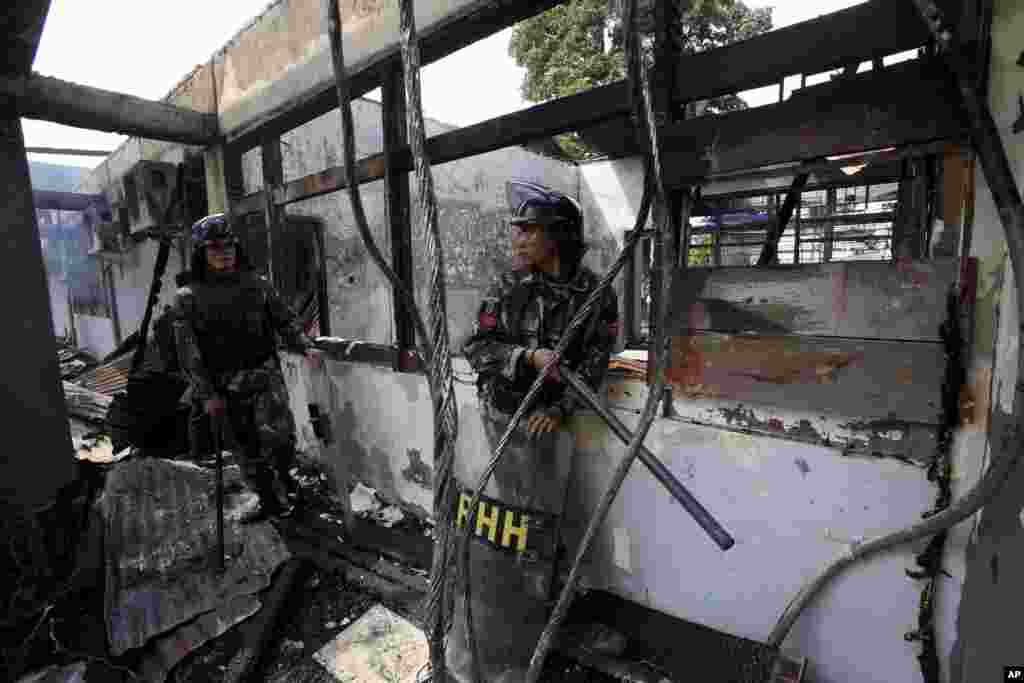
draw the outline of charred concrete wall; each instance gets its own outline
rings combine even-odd
[[[969,535],[970,543],[965,558],[948,570],[962,581],[963,597],[958,610],[958,643],[951,663],[956,680],[965,683],[999,678],[1003,667],[1021,659],[1019,616],[1024,608],[1024,468],[1018,467],[997,497],[958,532]],[[969,486],[983,466],[1021,449],[1020,425],[1012,424],[1014,395],[1020,327],[1017,308],[1017,286],[1008,262],[1005,240],[995,205],[979,168],[972,254],[979,259],[978,313],[974,327],[976,353],[971,378],[973,413],[970,429],[963,432],[957,465],[962,467],[963,478],[957,482],[962,487]],[[1024,87],[1024,68],[1018,64],[1024,27],[1024,5],[1013,0],[998,0],[993,4],[992,41],[989,102],[1019,187],[1024,186],[1024,137],[1011,131],[1020,113],[1017,99]]]

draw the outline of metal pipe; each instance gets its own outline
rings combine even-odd
[[[657,456],[641,444],[637,455],[651,473],[692,517],[722,550],[727,550],[734,545],[735,541]],[[563,364],[559,368],[560,374],[579,395],[585,403],[601,417],[624,444],[628,445],[635,436],[628,428],[599,398],[576,373]]]
[[[557,632],[567,616],[579,581],[582,562],[607,515],[656,417],[666,384],[666,370],[670,354],[666,327],[670,303],[672,277],[676,264],[676,254],[668,209],[669,205],[662,174],[658,134],[654,118],[647,70],[639,48],[640,37],[636,27],[637,0],[627,0],[625,13],[627,70],[633,106],[638,121],[646,134],[647,153],[656,203],[662,208],[655,238],[656,253],[659,258],[654,301],[650,313],[652,340],[651,349],[653,382],[637,428],[597,508],[592,515],[579,545],[572,568],[550,618],[538,641],[525,679],[526,683],[537,683]],[[683,219],[688,222],[692,196],[687,192],[683,198]]]
[[[223,462],[223,433],[221,416],[211,416],[211,425],[212,439],[215,452],[216,470],[215,474],[216,528],[216,544],[217,552],[214,564],[217,571],[223,573],[225,568],[224,509]]]

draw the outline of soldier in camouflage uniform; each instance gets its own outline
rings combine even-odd
[[[574,442],[564,423],[582,404],[554,373],[546,379],[535,407],[516,429],[485,493],[489,500],[477,512],[476,540],[470,556],[471,594],[482,681],[489,683],[513,683],[523,680],[534,646],[548,618],[560,524]],[[474,485],[540,369],[544,367],[572,317],[597,286],[599,277],[580,262],[584,252],[582,215],[576,203],[564,195],[535,184],[516,181],[508,184],[515,270],[502,274],[486,293],[478,311],[475,329],[462,348],[477,375],[484,443],[474,441],[472,430],[461,431],[456,464],[456,478],[463,491]],[[597,391],[606,375],[610,355],[618,337],[619,316],[615,294],[609,289],[562,360]],[[456,682],[466,683],[472,679],[461,587],[455,593],[452,631],[447,646],[447,665]],[[460,528],[467,510],[456,508],[456,526]],[[529,515],[528,532],[514,525]],[[468,508],[462,493],[458,504]]]
[[[287,514],[292,508],[287,495],[294,487],[288,472],[295,455],[294,422],[277,353],[277,337],[292,351],[307,354],[314,353],[294,314],[267,279],[249,268],[241,247],[225,214],[216,214],[197,221],[192,230],[191,282],[177,291],[173,324],[179,364],[191,384],[193,407],[190,435],[194,444],[205,442],[200,433],[206,416],[217,418],[226,414],[234,439],[243,446],[242,470],[259,495],[262,509],[268,515]]]

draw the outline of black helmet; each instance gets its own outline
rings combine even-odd
[[[237,244],[238,240],[227,215],[222,213],[207,216],[199,220],[192,226],[191,233],[192,245],[194,249],[204,247],[214,241],[229,241]]]
[[[509,223],[513,225],[530,223],[543,225],[548,235],[558,243],[563,255],[577,261],[582,256],[583,246],[583,218],[582,213],[576,201],[562,193],[528,181],[514,180],[506,183],[507,202],[512,213]]]
[[[191,230],[192,253],[189,271],[189,281],[200,282],[206,281],[207,267],[205,249],[210,243],[217,241],[229,242],[236,245],[236,263],[239,270],[250,268],[247,255],[240,240],[232,227],[229,217],[225,214],[221,213],[207,216],[194,223]]]

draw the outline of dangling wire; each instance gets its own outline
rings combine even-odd
[[[427,250],[427,258],[431,266],[429,296],[430,341],[435,356],[428,369],[431,384],[436,388],[439,404],[435,412],[435,458],[434,491],[435,541],[428,601],[426,607],[425,620],[430,646],[432,669],[439,681],[447,680],[445,662],[444,636],[446,623],[445,613],[445,594],[450,556],[450,527],[454,450],[458,432],[458,422],[451,361],[447,313],[443,245],[438,224],[438,209],[430,162],[426,154],[426,139],[421,100],[420,73],[420,56],[412,0],[400,0],[400,31],[409,143],[412,153],[422,219],[421,234]]]
[[[635,25],[636,0],[627,0],[625,10],[627,73],[634,112],[638,125],[645,131],[646,153],[655,199],[660,208],[655,236],[655,253],[660,257],[655,282],[656,299],[651,310],[653,370],[654,376],[638,426],[597,508],[591,517],[579,547],[571,570],[547,625],[537,643],[526,678],[526,683],[536,683],[540,677],[547,656],[560,626],[568,614],[580,577],[580,567],[634,461],[655,418],[664,393],[667,363],[669,354],[667,328],[671,281],[676,259],[667,199],[663,181],[656,126],[654,120],[647,69],[640,49],[638,32]]]

